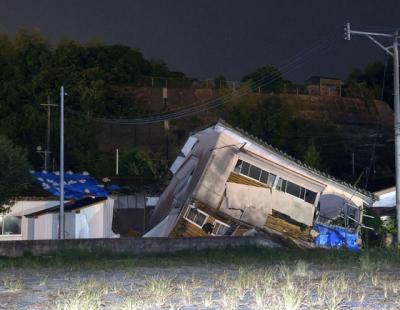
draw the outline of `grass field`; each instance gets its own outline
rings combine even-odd
[[[398,251],[385,249],[374,249],[360,253],[352,253],[341,251],[243,248],[235,250],[218,250],[195,252],[184,252],[168,255],[135,256],[98,252],[71,251],[40,257],[0,258],[0,309],[189,309],[347,309],[351,308],[366,309],[400,309],[400,255]]]

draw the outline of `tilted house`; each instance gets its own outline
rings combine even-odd
[[[245,235],[257,232],[289,238],[293,241],[305,243],[312,241],[311,230],[316,222],[327,225],[340,225],[357,234],[361,228],[363,207],[367,205],[371,205],[374,199],[373,195],[337,180],[299,162],[280,151],[238,129],[233,128],[221,120],[215,125],[200,131],[189,137],[180,154],[170,169],[173,174],[172,180],[161,196],[151,219],[152,228],[144,237],[167,237],[221,235]]]

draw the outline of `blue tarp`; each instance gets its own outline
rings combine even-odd
[[[107,197],[108,194],[104,187],[96,182],[96,180],[90,177],[88,173],[78,173],[66,172],[64,175],[64,195],[66,199],[80,199],[87,196],[98,197]],[[58,172],[48,172],[45,171],[41,172],[34,172],[32,173],[35,178],[41,185],[43,189],[47,191],[56,196],[60,196],[60,176]]]
[[[345,247],[349,250],[354,251],[359,251],[360,249],[357,243],[358,234],[347,231],[344,228],[336,226],[331,226],[319,224],[315,224],[314,229],[320,233],[315,240],[315,244],[319,247],[340,248]]]

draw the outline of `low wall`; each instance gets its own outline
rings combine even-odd
[[[131,238],[109,239],[82,239],[60,240],[34,240],[12,241],[0,241],[0,256],[7,256],[14,257],[21,256],[25,254],[40,255],[45,255],[53,252],[73,250],[104,251],[114,253],[148,254],[153,253],[171,253],[184,250],[193,251],[208,249],[219,249],[236,248],[252,246],[271,247],[272,243],[268,242],[267,240],[255,237],[201,237],[197,238]]]

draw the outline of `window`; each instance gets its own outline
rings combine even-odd
[[[267,184],[268,182],[268,174],[269,176],[268,172],[267,172],[263,170],[261,172],[260,182]]]
[[[294,183],[288,181],[287,183],[286,192],[287,193],[292,195],[296,197],[302,198],[303,199],[300,194],[301,194],[301,187],[298,185]]]
[[[316,199],[317,193],[310,191],[311,190],[306,190],[305,197],[305,199],[304,200],[309,203],[314,204]]]
[[[185,219],[194,224],[202,228],[206,221],[208,217],[208,215],[193,206],[189,206],[184,217]]]
[[[264,170],[256,166],[250,164],[242,160],[238,160],[238,161],[235,167],[234,171],[238,173],[249,177],[250,178],[265,184],[269,186],[272,186],[275,180],[276,177],[277,176]]]
[[[279,180],[276,188],[281,191],[286,192],[286,189],[287,181],[281,178]]]
[[[250,164],[246,162],[243,162],[242,165],[240,173],[246,175],[248,175],[250,167]]]
[[[213,235],[220,236],[226,235],[230,227],[230,226],[226,224],[216,220],[214,223],[214,227],[212,233]]]
[[[300,186],[292,182],[283,179],[279,179],[276,189],[289,194],[299,198],[310,204],[314,204],[316,199],[317,193]]]
[[[235,172],[240,173],[243,161],[239,159],[236,164],[235,168],[234,169]]]
[[[261,169],[257,167],[252,165],[250,168],[249,177],[256,180],[260,180],[261,170]]]
[[[21,233],[21,217],[13,216],[0,216],[0,235],[20,235]]]

